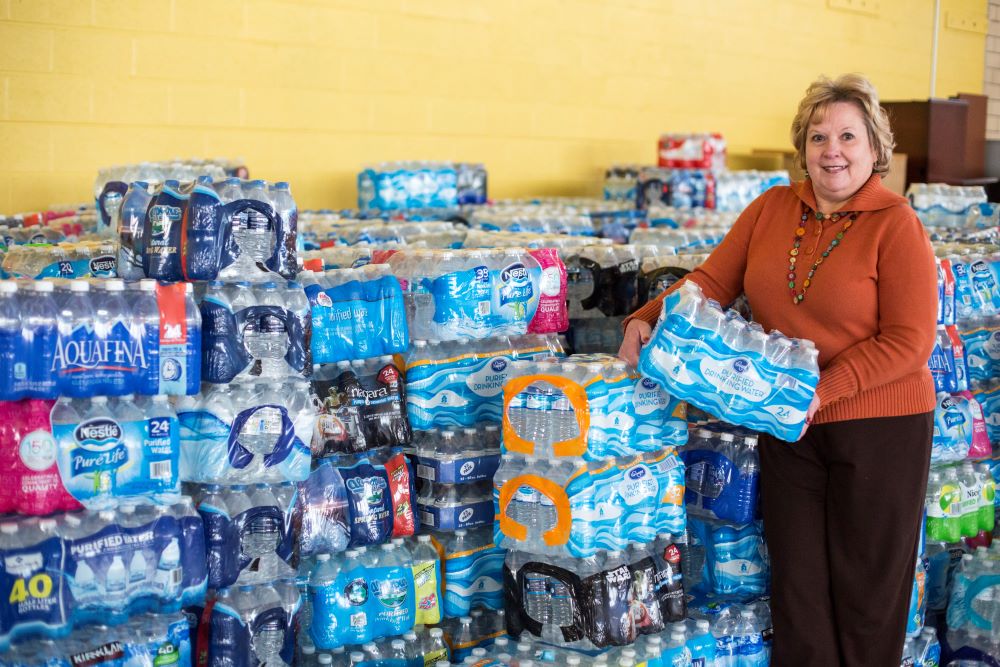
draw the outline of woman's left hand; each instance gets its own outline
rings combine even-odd
[[[805,422],[802,430],[798,439],[799,441],[803,438],[820,406],[820,402],[818,396],[814,394],[814,395],[807,410]]]

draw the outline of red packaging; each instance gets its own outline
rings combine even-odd
[[[393,510],[393,537],[412,536],[415,532],[416,524],[413,505],[411,477],[412,473],[404,455],[400,452],[386,461],[385,467],[389,481]]]

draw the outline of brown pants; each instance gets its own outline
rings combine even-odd
[[[791,444],[766,436],[761,437],[761,507],[772,568],[772,610],[774,633],[772,667],[894,667],[900,664],[924,505],[933,425],[933,413],[906,416],[868,419],[813,425],[799,443]]]

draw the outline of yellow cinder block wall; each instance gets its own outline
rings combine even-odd
[[[885,99],[919,99],[928,97],[934,0],[865,0],[877,15],[833,9],[823,0],[0,0],[0,212],[15,212],[88,199],[98,166],[182,156],[242,156],[256,177],[290,180],[300,207],[349,206],[355,203],[355,173],[367,162],[398,159],[482,161],[489,167],[491,195],[598,194],[603,168],[613,162],[654,162],[656,139],[662,131],[721,131],[729,140],[732,167],[753,164],[739,157],[756,148],[787,147],[790,118],[803,89],[818,75],[857,71],[870,75]],[[985,34],[946,27],[948,16],[978,17],[985,25],[987,0],[942,0],[937,96],[982,91]]]

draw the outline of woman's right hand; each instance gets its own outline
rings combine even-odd
[[[624,334],[624,338],[618,353],[618,356],[632,367],[636,368],[638,364],[639,354],[642,348],[650,339],[652,328],[648,323],[640,319],[631,319],[626,327]]]

